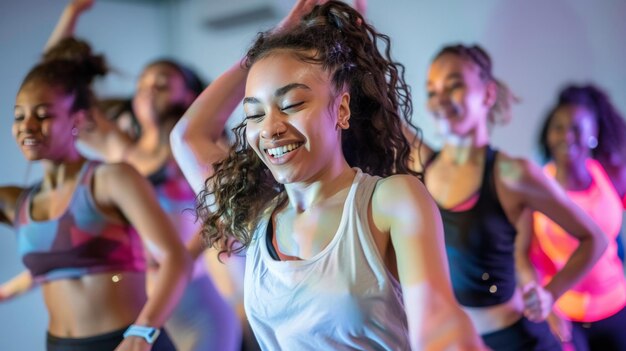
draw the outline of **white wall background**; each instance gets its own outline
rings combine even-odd
[[[626,114],[626,20],[626,1],[620,0],[480,0],[370,0],[367,17],[383,32],[392,37],[394,58],[406,65],[408,82],[412,85],[415,107],[414,121],[425,129],[427,140],[436,144],[431,122],[423,107],[425,99],[424,84],[427,65],[434,54],[442,45],[455,42],[479,43],[489,51],[494,59],[496,75],[505,81],[523,101],[514,107],[514,118],[511,124],[493,131],[493,143],[515,155],[532,156],[539,122],[561,86],[568,82],[595,82],[607,90],[620,110]],[[208,17],[263,3],[287,7],[293,0],[97,0],[96,6],[79,21],[77,34],[91,41],[96,51],[104,52],[111,63],[119,72],[96,86],[100,95],[125,95],[131,92],[136,77],[145,62],[160,56],[170,56],[188,63],[206,78],[214,78],[242,55],[257,31],[268,28],[273,21],[257,21],[234,28],[212,31],[203,24]],[[22,78],[37,59],[46,40],[66,2],[61,0],[0,1],[0,150],[0,184],[25,184],[27,165],[10,135],[14,98]],[[0,303],[0,350],[43,350],[47,319],[39,291],[12,301]],[[22,269],[10,227],[2,226],[0,230],[0,281],[6,280]],[[41,170],[35,165],[29,176],[30,181],[39,178]]]

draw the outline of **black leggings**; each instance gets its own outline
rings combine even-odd
[[[534,323],[523,317],[518,321],[505,329],[482,335],[483,340],[488,347],[494,351],[558,351],[562,350],[560,344],[551,332],[547,322]]]
[[[597,350],[606,351],[621,351],[626,350],[626,307],[615,314],[607,318],[594,322],[590,323],[572,322],[572,331],[573,343],[577,351],[593,351]]]
[[[112,351],[123,341],[123,334],[127,328],[123,328],[115,331],[95,336],[83,338],[62,338],[47,334],[47,351]],[[162,329],[159,336],[152,347],[151,351],[175,351],[175,348],[166,332]]]

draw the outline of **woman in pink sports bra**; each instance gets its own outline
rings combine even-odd
[[[587,213],[603,230],[609,240],[609,247],[592,269],[584,278],[557,301],[549,321],[553,331],[567,344],[573,345],[578,350],[626,350],[626,282],[622,262],[616,253],[626,200],[626,123],[603,91],[592,85],[580,86],[568,86],[560,92],[557,102],[547,116],[540,134],[540,148],[549,163],[544,168],[545,173],[561,185],[569,197]],[[542,282],[547,283],[577,247],[577,243],[560,227],[539,213],[533,213],[531,227],[534,237],[527,241],[531,260]]]
[[[29,272],[2,286],[2,299],[11,298],[32,280],[40,283],[49,318],[46,346],[47,351],[174,350],[167,335],[159,331],[177,303],[189,278],[190,259],[172,224],[159,206],[155,195],[147,181],[131,167],[125,164],[100,164],[86,159],[78,153],[75,142],[89,117],[94,99],[90,87],[92,79],[107,72],[102,57],[90,55],[80,61],[59,59],[41,62],[28,73],[17,94],[14,111],[13,136],[27,160],[41,161],[44,167],[44,176],[41,182],[27,189],[6,186],[0,188],[0,221],[14,226],[20,253]],[[160,253],[161,265],[150,298],[145,295],[145,263],[142,250],[142,242],[153,246]],[[132,225],[138,232],[130,231]]]

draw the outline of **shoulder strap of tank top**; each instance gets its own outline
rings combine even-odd
[[[93,176],[96,166],[100,164],[102,162],[91,160],[87,160],[89,161],[86,161],[82,168],[80,172],[78,186],[83,185],[83,186],[91,184],[91,180]]]
[[[361,179],[355,194],[354,198],[356,209],[360,214],[367,213],[372,196],[376,186],[381,177],[370,175],[365,173],[361,175]]]
[[[609,176],[604,168],[601,163],[594,159],[587,159],[587,167],[593,178],[597,186],[603,191],[613,191],[617,192]]]
[[[495,167],[496,159],[498,152],[495,148],[494,150],[489,144],[486,148],[485,162],[483,172],[482,183],[480,192],[481,192],[480,198],[484,198],[485,193],[491,193],[494,200],[498,200],[496,191],[495,182]]]
[[[25,224],[22,220],[26,220],[29,218],[28,213],[31,200],[30,200],[35,192],[40,186],[41,182],[35,184],[23,189],[18,198],[16,202],[15,209],[14,219],[13,224],[14,227]]]

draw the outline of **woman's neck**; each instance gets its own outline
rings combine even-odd
[[[64,160],[60,162],[48,160],[43,160],[44,171],[44,175],[41,187],[49,189],[59,188],[69,180],[74,179],[79,173],[83,165],[87,160],[83,157],[79,155],[77,157]]]
[[[149,127],[144,129],[142,126],[141,135],[136,144],[136,147],[146,153],[157,153],[163,148],[168,146],[167,137],[161,132],[159,128],[155,127]]]
[[[566,161],[562,162],[554,162],[556,169],[555,179],[564,189],[572,191],[579,191],[587,189],[591,185],[592,179],[591,175],[586,165],[586,159],[579,162]]]
[[[339,192],[352,184],[356,172],[348,165],[344,158],[337,165],[323,169],[309,181],[287,184],[285,186],[290,205],[298,212],[303,212],[312,207],[332,197]]]
[[[475,129],[471,132],[462,136],[454,134],[447,135],[441,153],[444,158],[450,162],[455,164],[460,165],[482,159],[485,147],[489,144],[489,140],[488,133],[482,129]]]
[[[484,157],[484,150],[488,144],[481,145],[469,143],[446,143],[441,150],[441,156],[447,163],[451,163],[457,165],[463,165],[469,163],[481,162]]]

